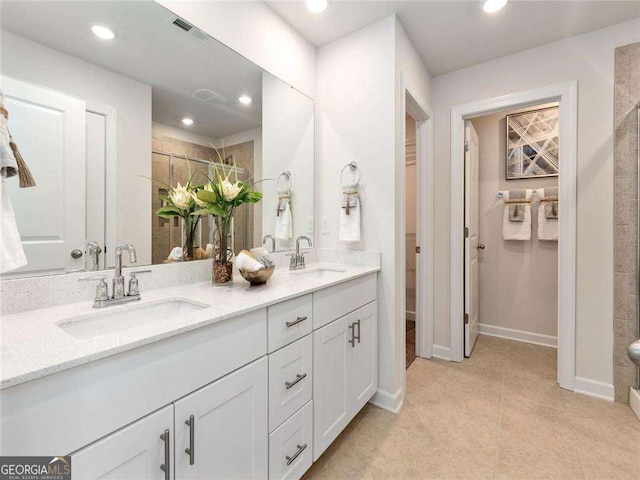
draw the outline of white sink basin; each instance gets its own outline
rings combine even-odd
[[[97,338],[109,334],[154,323],[172,317],[176,317],[209,307],[208,305],[183,299],[169,299],[143,304],[138,304],[114,307],[106,307],[105,311],[60,321],[56,324],[67,333],[77,338],[84,339]]]
[[[324,278],[330,278],[337,275],[337,274],[346,272],[346,269],[334,268],[328,268],[317,268],[307,269],[289,272],[292,274],[290,275],[302,276],[321,279]]]

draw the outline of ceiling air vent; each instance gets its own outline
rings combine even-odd
[[[209,89],[203,88],[204,89],[199,89],[193,92],[192,96],[201,101],[213,104],[223,104],[227,102],[227,98]]]
[[[176,16],[174,16],[169,19],[170,23],[193,36],[202,42],[206,42],[210,38],[208,34],[181,18]]]

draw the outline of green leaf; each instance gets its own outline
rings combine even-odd
[[[166,206],[160,208],[156,211],[156,215],[161,217],[164,218],[171,218],[177,216],[183,216],[183,211],[180,209],[174,206]]]
[[[198,199],[204,202],[210,203],[214,203],[218,201],[218,195],[214,192],[213,192],[206,190],[198,190],[197,195]]]

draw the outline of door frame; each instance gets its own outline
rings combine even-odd
[[[417,205],[416,217],[417,222],[416,245],[421,247],[421,252],[416,259],[416,355],[423,358],[431,358],[433,354],[433,285],[434,267],[433,260],[434,238],[434,228],[433,224],[434,212],[433,184],[434,178],[433,145],[433,111],[428,103],[419,101],[419,90],[413,87],[405,75],[401,73],[402,117],[402,129],[401,138],[397,142],[401,147],[402,168],[398,168],[398,192],[404,192],[406,177],[405,165],[406,153],[406,114],[411,115],[416,121],[417,129],[416,133]],[[404,248],[400,248],[397,265],[401,266],[402,271],[396,273],[397,303],[396,319],[402,320],[401,336],[402,344],[400,349],[402,370],[402,392],[404,397],[406,382],[406,266],[406,253]],[[405,236],[406,224],[405,220],[406,200],[403,193],[398,199],[400,209],[398,213],[399,223],[396,240],[398,245],[406,245]]]
[[[450,266],[450,360],[458,362],[463,361],[464,268],[464,121],[472,118],[542,103],[558,102],[560,110],[560,124],[559,139],[562,146],[559,153],[559,159],[562,166],[558,179],[559,189],[559,218],[558,263],[558,382],[561,387],[570,390],[575,389],[575,327],[576,305],[576,252],[577,190],[577,111],[578,81],[562,83],[474,102],[451,108],[451,126],[450,149],[451,153]]]
[[[105,269],[114,268],[113,260],[109,260],[113,255],[117,242],[118,209],[117,186],[117,110],[115,107],[97,102],[86,100],[86,111],[92,113],[105,117],[105,203],[106,207],[105,216],[105,238],[107,250],[105,253]],[[108,208],[112,206],[117,208]]]

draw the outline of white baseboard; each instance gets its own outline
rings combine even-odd
[[[433,345],[433,349],[432,356],[439,359],[443,360],[450,361],[450,348],[437,345]]]
[[[614,386],[611,384],[581,377],[575,377],[575,381],[574,392],[609,401],[614,401]]]
[[[640,419],[640,393],[637,389],[631,388],[630,389],[630,406],[632,410],[638,418],[639,421]]]
[[[408,311],[406,311],[406,320],[416,321],[416,312]]]
[[[376,394],[372,398],[369,402],[376,406],[396,414],[400,411],[403,403],[402,393],[402,389],[399,389],[394,395],[386,391],[382,390],[377,390]]]
[[[497,337],[534,344],[557,348],[557,337],[540,334],[491,325],[481,323],[479,326],[479,333],[485,335]]]

